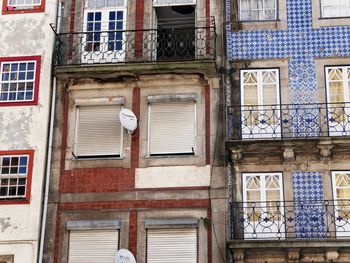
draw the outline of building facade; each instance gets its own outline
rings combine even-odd
[[[224,252],[225,235],[215,235],[219,230],[224,234],[226,225],[225,176],[222,164],[216,161],[215,146],[218,142],[218,129],[220,114],[221,79],[217,71],[220,61],[221,16],[222,5],[216,1],[202,0],[135,0],[90,0],[82,1],[68,0],[63,2],[61,30],[56,35],[55,77],[57,82],[55,124],[44,262],[114,262],[114,256],[118,249],[125,248],[130,250],[139,262],[220,262]],[[130,109],[137,116],[138,126],[134,132],[128,132],[121,124],[118,116],[123,109]]]
[[[350,157],[349,153],[350,137],[349,101],[350,83],[350,5],[348,1],[304,0],[241,1],[226,1],[227,37],[227,52],[230,63],[230,74],[231,86],[228,90],[227,112],[228,124],[227,149],[231,156],[231,194],[229,251],[236,262],[350,262],[348,240],[350,236],[349,206],[350,190]]]
[[[56,14],[56,1],[36,0],[22,1],[2,0],[1,4],[0,21],[1,32],[0,37],[1,44],[0,51],[0,155],[0,262],[13,263],[20,263],[37,262],[38,257],[43,195],[43,186],[45,175],[51,90],[51,66],[54,36],[49,24],[55,22]]]

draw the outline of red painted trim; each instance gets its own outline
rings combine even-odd
[[[159,208],[157,209],[166,208],[207,208],[209,205],[209,199],[184,199],[180,200],[172,199],[166,200],[142,200],[120,201],[113,201],[79,202],[72,202],[60,203],[59,207],[62,211],[77,210],[89,210],[112,209],[126,209],[149,208]]]
[[[210,101],[210,85],[206,85],[205,88],[205,144],[206,160],[206,164],[209,165],[211,160],[210,159],[210,149],[211,151],[210,142],[210,106],[211,108]]]
[[[33,101],[25,101],[5,102],[1,102],[0,100],[0,107],[3,106],[29,106],[38,105],[38,98],[39,92],[40,80],[41,74],[40,76],[41,60],[41,56],[21,56],[17,57],[0,57],[0,65],[1,67],[3,62],[11,62],[32,61],[36,61],[35,76],[34,88]]]
[[[139,126],[132,136],[131,155],[131,167],[134,169],[139,167],[139,135],[140,129]],[[138,120],[140,120],[140,88],[136,86],[133,90],[133,96],[132,109]]]
[[[143,54],[142,55],[143,45],[143,33],[144,26],[143,22],[144,20],[144,0],[136,0],[136,6],[135,25],[136,32],[135,39],[135,57],[137,58],[141,58]]]
[[[130,211],[129,220],[129,246],[128,246],[130,251],[135,257],[137,260],[137,221],[138,215],[136,210],[132,210]]]
[[[60,243],[60,239],[61,221],[61,212],[58,210],[57,209],[56,216],[56,226],[55,233],[54,250],[54,263],[59,263],[59,259]]]
[[[209,19],[210,19],[210,0],[206,0],[206,18]]]
[[[208,228],[207,230],[207,234],[208,244],[207,242],[208,248],[208,263],[212,263],[212,217],[211,202],[209,201],[208,209],[207,212],[207,216],[209,220]]]
[[[45,12],[45,6],[46,2],[47,1],[43,0],[42,1],[40,6],[33,6],[33,8],[31,9],[20,9],[8,10],[8,0],[3,0],[2,10],[2,14],[4,15],[11,14],[17,14],[34,13]]]
[[[137,191],[173,191],[190,190],[209,190],[209,187],[207,186],[190,186],[188,187],[172,187],[154,188],[140,188],[134,189]]]
[[[0,155],[3,156],[16,155],[14,156],[21,155],[27,155],[29,156],[28,161],[28,168],[27,180],[26,195],[25,199],[2,200],[0,200],[0,205],[17,204],[30,204],[31,188],[32,182],[33,164],[34,154],[34,150],[15,150],[11,151],[0,151]]]

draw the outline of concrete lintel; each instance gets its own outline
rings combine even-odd
[[[156,95],[152,95],[148,96],[148,102],[151,103],[162,102],[181,101],[196,101],[197,99],[197,94],[195,93],[179,93],[177,94],[172,94]]]
[[[75,104],[79,106],[83,106],[106,105],[124,105],[124,97],[120,96],[116,96],[118,97],[107,97],[89,98],[80,98],[74,99]]]
[[[67,229],[70,230],[87,230],[92,229],[90,230],[97,229],[120,229],[121,225],[121,220],[117,219],[115,220],[96,220],[76,221],[68,221],[67,224]]]
[[[158,219],[145,219],[145,228],[169,228],[192,227],[197,227],[200,221],[196,218],[173,218],[169,219],[165,218],[160,218]]]

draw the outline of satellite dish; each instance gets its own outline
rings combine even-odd
[[[129,250],[125,249],[121,249],[117,251],[115,258],[115,263],[136,263],[136,260],[132,253]]]
[[[137,127],[137,119],[135,115],[131,110],[127,109],[122,109],[119,114],[119,118],[122,125],[128,132],[130,135]]]

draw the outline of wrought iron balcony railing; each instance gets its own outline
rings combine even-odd
[[[216,37],[215,20],[212,18],[200,23],[204,26],[188,27],[178,27],[163,29],[122,30],[104,31],[95,31],[68,33],[61,33],[56,35],[56,39],[55,62],[56,66],[88,64],[117,63],[169,61],[215,60],[216,56]]]
[[[281,201],[257,202],[238,202],[230,204],[230,238],[233,240],[256,240],[265,239],[269,240],[298,239],[321,239],[350,238],[350,200],[333,200]]]
[[[340,102],[338,103],[325,103],[303,104],[260,105],[242,106],[234,106],[228,107],[228,119],[232,126],[230,127],[231,133],[228,140],[246,140],[269,139],[294,138],[324,137],[331,136],[350,136],[350,102]]]

